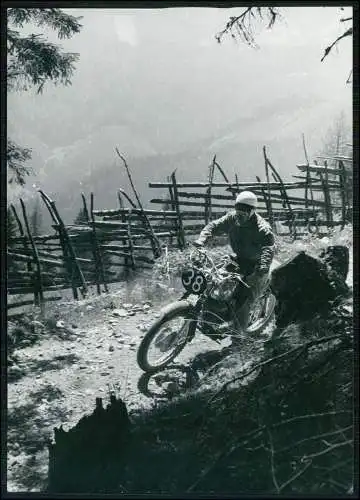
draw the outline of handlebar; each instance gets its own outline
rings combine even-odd
[[[220,258],[218,263],[216,265],[212,258],[208,254],[207,249],[201,246],[200,247],[192,245],[190,256],[190,260],[195,264],[199,264],[205,272],[209,273],[210,275],[219,279],[223,279],[227,276],[232,274],[236,274],[246,286],[248,286],[241,277],[239,273],[233,273],[225,269],[225,265],[231,262],[229,255],[224,255]]]

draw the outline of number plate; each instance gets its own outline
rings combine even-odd
[[[207,286],[206,278],[204,274],[200,270],[193,268],[188,268],[183,271],[181,277],[183,285],[185,289],[193,294],[198,295],[202,294],[205,290]]]

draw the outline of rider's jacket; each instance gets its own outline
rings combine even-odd
[[[275,247],[274,235],[268,222],[255,212],[248,221],[240,225],[237,222],[235,210],[229,212],[220,218],[211,222],[203,228],[197,241],[204,244],[212,237],[224,233],[228,233],[229,237],[229,242],[233,251],[235,252],[239,261],[244,261],[251,262],[257,270],[268,272],[274,255]]]

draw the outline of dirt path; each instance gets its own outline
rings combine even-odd
[[[96,397],[104,397],[106,402],[109,390],[109,384],[117,389],[130,411],[152,405],[152,399],[145,396],[138,391],[137,384],[142,372],[137,366],[136,357],[137,348],[143,335],[144,327],[154,320],[160,307],[139,306],[137,312],[133,316],[120,317],[115,315],[119,309],[121,302],[116,310],[97,310],[86,304],[72,316],[76,318],[76,326],[66,308],[60,316],[65,325],[72,323],[71,333],[65,333],[62,337],[49,335],[36,345],[17,350],[17,368],[19,372],[18,379],[8,384],[8,491],[38,491],[43,487],[47,474],[48,459],[47,442],[52,436],[54,427],[63,424],[65,430],[75,425],[82,416],[93,411]],[[206,348],[213,349],[217,345],[202,336],[198,336],[177,359],[184,364],[192,357]]]

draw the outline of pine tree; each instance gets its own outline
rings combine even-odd
[[[50,81],[56,84],[69,85],[75,68],[75,63],[78,59],[79,54],[63,52],[60,46],[49,42],[40,34],[21,35],[20,31],[25,25],[30,24],[38,28],[50,28],[56,32],[59,39],[71,38],[74,34],[79,33],[82,26],[79,21],[82,17],[76,17],[66,14],[60,9],[52,8],[48,9],[38,8],[8,8],[7,13],[7,87],[9,91],[28,91],[32,86],[36,88],[37,92],[41,93],[46,82]],[[31,158],[31,149],[22,147],[8,137],[7,142],[7,159],[8,179],[9,183],[15,182],[21,185],[25,185],[25,176],[31,174],[31,169],[24,164]]]

